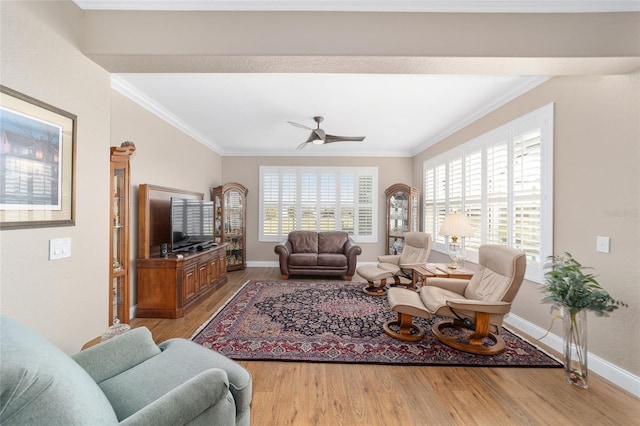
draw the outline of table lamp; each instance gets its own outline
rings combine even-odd
[[[473,230],[466,215],[455,212],[446,215],[439,231],[439,235],[450,237],[449,248],[449,256],[452,262],[449,266],[450,269],[457,269],[458,265],[457,266],[458,261],[462,259],[460,243],[458,241],[458,237],[473,236]]]

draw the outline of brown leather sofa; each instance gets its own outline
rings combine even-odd
[[[345,231],[326,231],[322,232],[310,231],[291,231],[286,240],[275,246],[275,251],[279,256],[279,263],[282,276],[286,280],[291,275],[343,276],[350,282],[356,270],[357,256],[361,253],[361,249]]]

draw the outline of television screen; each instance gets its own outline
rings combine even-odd
[[[171,197],[171,251],[175,252],[198,249],[207,248],[213,243],[213,202],[193,199],[186,199]]]

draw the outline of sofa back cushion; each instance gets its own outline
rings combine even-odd
[[[118,420],[107,398],[90,376],[71,358],[51,343],[31,330],[8,317],[0,316],[0,424],[5,425],[36,424],[59,425],[102,425],[117,424]]]
[[[348,236],[347,232],[341,231],[327,231],[318,233],[318,253],[325,253],[344,254],[344,247],[348,240]]]
[[[318,233],[314,231],[293,231],[289,233],[288,238],[292,245],[293,253],[318,253]]]

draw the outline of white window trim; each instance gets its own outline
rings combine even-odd
[[[460,157],[464,159],[468,152],[477,151],[480,147],[483,151],[501,136],[507,135],[510,141],[512,136],[520,134],[527,129],[532,127],[532,122],[541,129],[541,189],[540,201],[541,211],[540,248],[541,266],[527,264],[526,279],[540,283],[544,283],[544,273],[543,266],[548,256],[553,255],[553,186],[554,104],[552,103],[538,109],[463,144],[434,158],[427,160],[423,163],[423,182],[425,181],[427,170],[441,164],[447,164],[451,159]],[[448,253],[447,244],[436,241],[438,229],[425,229],[425,232],[433,233],[433,250],[446,254]],[[482,200],[482,217],[483,225],[486,220],[486,179],[483,179]],[[466,252],[467,260],[478,263],[478,254],[475,250]],[[426,217],[427,209],[423,207],[423,223],[427,223]],[[513,195],[510,190],[509,195],[509,206],[512,207]],[[483,170],[486,170],[486,158],[483,153]],[[425,186],[423,200],[426,201],[427,188]],[[510,166],[509,172],[511,178],[512,171]],[[465,202],[463,190],[463,207]],[[513,145],[509,144],[509,152]],[[509,226],[509,234],[513,227]]]
[[[332,174],[337,176],[337,189],[339,192],[340,182],[339,176],[347,174],[356,176],[356,181],[358,176],[370,176],[373,178],[372,193],[372,235],[357,235],[357,220],[355,217],[353,240],[358,243],[373,243],[377,242],[378,236],[378,222],[377,218],[378,206],[378,167],[320,167],[306,166],[296,167],[284,166],[280,167],[276,166],[260,166],[259,171],[260,188],[259,201],[259,235],[258,237],[260,242],[280,242],[287,236],[283,234],[280,223],[279,235],[275,236],[269,235],[264,235],[264,200],[263,187],[264,183],[263,179],[266,173],[277,171],[279,174],[286,173],[294,173],[298,176],[304,173]],[[341,206],[337,205],[336,214],[336,220],[339,221],[340,216],[339,211]],[[300,213],[301,201],[299,197],[295,199]],[[323,204],[318,198],[315,205],[319,208]],[[358,203],[356,196],[354,207],[357,211]],[[339,204],[340,197],[338,194],[337,199]]]

